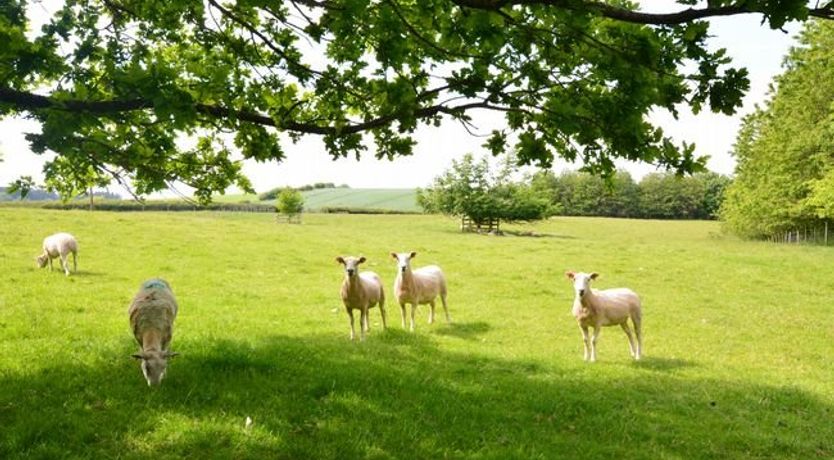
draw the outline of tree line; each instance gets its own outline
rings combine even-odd
[[[551,212],[556,215],[664,219],[716,219],[727,186],[731,183],[730,177],[713,172],[703,172],[688,176],[678,176],[673,173],[650,173],[637,183],[627,171],[619,170],[608,179],[578,171],[567,171],[557,175],[551,171],[539,172],[532,176],[529,184],[535,193],[547,198],[551,205]]]
[[[743,237],[775,239],[781,241],[805,241],[811,235],[827,234],[828,222],[834,218],[834,93],[834,24],[819,21],[807,23],[799,37],[798,45],[791,49],[784,63],[785,72],[774,80],[770,98],[765,105],[746,117],[738,134],[733,153],[737,160],[736,180],[729,189],[721,214],[727,229]]]
[[[629,173],[619,170],[607,178],[580,171],[567,171],[559,174],[546,170],[514,179],[514,157],[506,156],[497,168],[491,165],[486,157],[476,160],[473,155],[468,154],[456,161],[428,187],[418,191],[418,204],[427,212],[466,217],[479,226],[492,219],[511,221],[532,221],[554,215],[668,219],[715,219],[724,197],[724,193],[731,181],[729,177],[712,172],[703,172],[688,176],[679,176],[673,173],[655,173],[647,175],[639,182],[635,182]]]

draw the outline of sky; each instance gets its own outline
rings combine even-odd
[[[352,157],[335,160],[328,156],[319,138],[308,136],[295,145],[287,139],[284,143],[285,161],[259,163],[246,160],[243,169],[257,191],[261,192],[277,186],[297,186],[317,182],[331,182],[357,188],[409,188],[426,186],[455,160],[468,152],[486,154],[481,145],[486,139],[472,136],[459,124],[448,120],[439,127],[420,127],[414,135],[417,144],[411,157],[399,157],[393,161],[374,159],[372,145],[359,161]],[[799,24],[787,24],[787,32],[771,30],[761,23],[760,14],[712,19],[710,47],[727,49],[735,67],[747,67],[751,84],[742,108],[732,117],[706,111],[696,116],[683,108],[677,120],[664,111],[650,114],[650,120],[663,128],[666,134],[679,142],[696,143],[696,155],[709,155],[708,168],[719,173],[732,174],[735,164],[730,152],[743,116],[766,99],[769,82],[780,72],[783,57],[794,43],[794,37],[799,28]],[[36,155],[30,151],[24,137],[25,133],[39,131],[39,125],[20,117],[0,119],[0,151],[4,160],[0,165],[0,187],[23,175],[30,175],[41,183],[43,165],[52,155]],[[504,126],[500,115],[483,111],[472,113],[474,123],[483,135]],[[642,10],[657,12],[676,10],[682,7],[669,0],[643,0]],[[630,172],[637,180],[655,170],[654,166],[642,163],[618,162],[618,166]],[[31,12],[33,23],[44,21],[48,17],[47,8],[38,8],[34,2]],[[553,170],[577,169],[582,163],[556,162]],[[125,195],[116,185],[109,190]],[[188,187],[177,187],[187,193]]]

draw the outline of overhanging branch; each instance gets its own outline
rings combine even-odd
[[[505,6],[526,5],[541,5],[573,11],[591,11],[608,18],[625,22],[648,25],[675,25],[713,17],[729,16],[753,13],[763,13],[765,12],[749,8],[741,4],[715,7],[692,8],[670,13],[655,13],[635,11],[596,1],[568,0],[452,0],[456,5],[477,9],[496,11]],[[834,3],[830,2],[823,6],[807,9],[809,16],[827,19],[834,19]]]
[[[359,133],[388,125],[406,114],[422,120],[442,113],[457,117],[471,109],[485,109],[499,111],[507,111],[520,110],[482,102],[472,102],[456,106],[448,106],[441,104],[419,108],[410,113],[390,114],[357,123],[350,123],[338,128],[333,126],[299,122],[290,120],[277,121],[270,116],[257,112],[206,104],[195,104],[194,108],[198,112],[220,119],[236,120],[304,134],[329,135],[342,135]],[[110,113],[128,112],[153,108],[153,102],[140,98],[125,100],[94,101],[54,99],[50,97],[8,88],[0,88],[0,104],[8,104],[21,111],[57,110],[82,112],[103,115]]]

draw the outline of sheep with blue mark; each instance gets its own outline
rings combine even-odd
[[[144,376],[149,386],[159,385],[167,370],[167,360],[179,354],[169,350],[173,332],[173,324],[178,312],[178,306],[172,290],[167,282],[159,278],[146,281],[142,284],[139,291],[134,297],[128,310],[131,326],[134,336],[141,348],[140,352],[131,356],[141,361],[141,368]]]

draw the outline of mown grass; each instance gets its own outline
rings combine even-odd
[[[746,242],[718,235],[717,223],[561,218],[517,230],[534,230],[540,237],[495,237],[457,233],[455,220],[431,216],[307,215],[302,225],[279,225],[270,215],[222,213],[99,213],[0,208],[0,454],[0,458],[541,458],[832,458],[834,451],[831,296],[832,288],[831,249]],[[580,335],[570,312],[572,290],[562,273],[567,269],[599,271],[598,287],[630,286],[644,299],[645,360],[631,362],[623,333],[612,328],[602,331],[597,364],[583,363]],[[160,388],[148,388],[130,354],[137,348],[128,329],[127,304],[141,281],[154,275],[169,279],[180,303],[173,348],[180,353]],[[395,269],[388,252],[418,250],[416,262],[441,264],[448,276],[453,324],[427,324],[424,309],[415,334],[403,332],[390,290]],[[366,342],[349,343],[347,318],[337,296],[342,273],[333,256],[360,253],[369,258],[368,268],[380,274],[388,288],[389,330],[381,330],[379,311],[371,314],[372,330]],[[70,277],[35,269],[32,260],[44,235],[57,230],[73,232],[80,241],[80,273]]]

